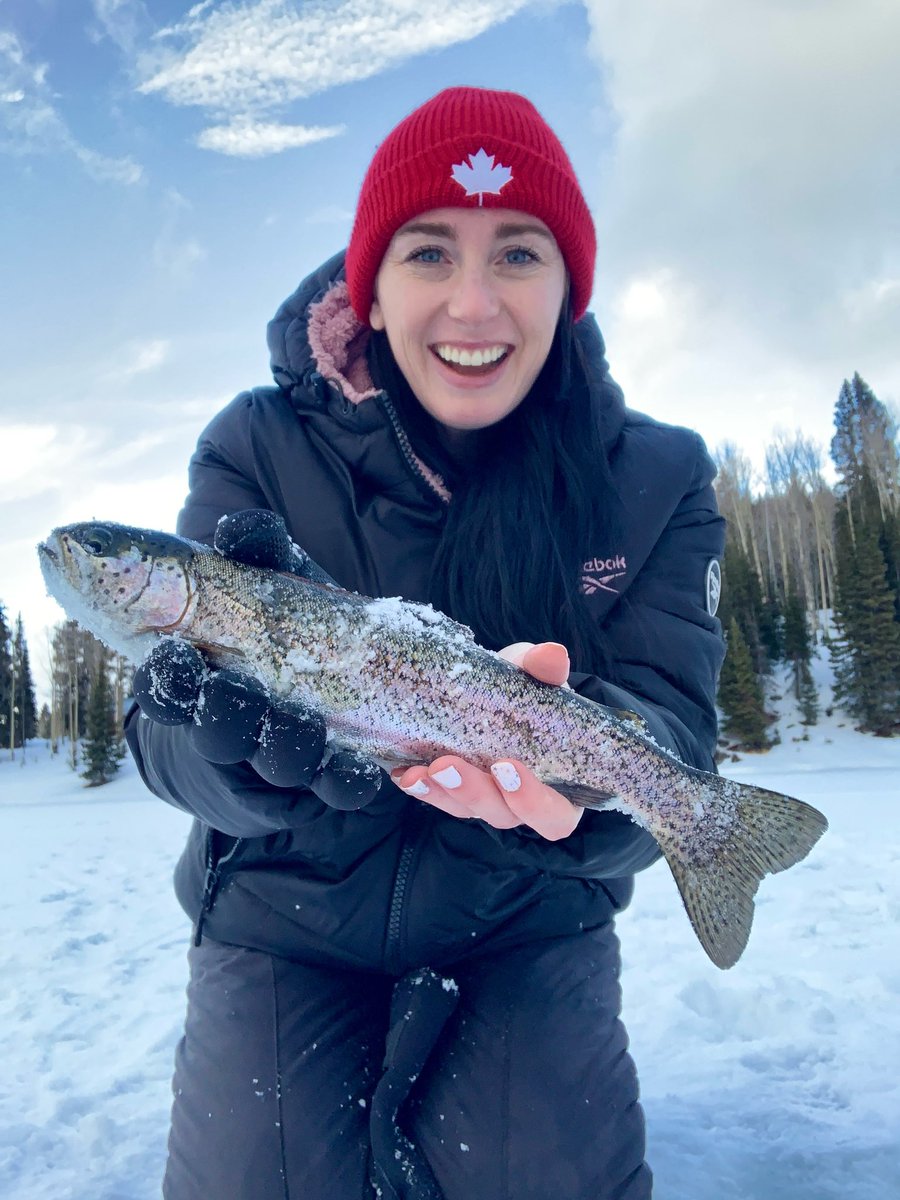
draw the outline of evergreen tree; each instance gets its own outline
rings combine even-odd
[[[887,568],[879,537],[882,523],[873,511],[860,508],[867,518],[851,520],[851,497],[847,496],[836,512],[835,531],[838,565],[835,616],[839,634],[832,649],[836,682],[835,696],[859,722],[861,730],[887,735],[900,730],[900,623],[896,619],[895,595],[887,581]]]
[[[118,772],[121,755],[119,749],[112,688],[110,683],[107,657],[105,651],[100,658],[91,688],[86,722],[87,732],[82,752],[86,769],[82,774],[89,786],[98,786],[106,783]]]
[[[893,593],[895,608],[895,619],[900,622],[900,507],[895,511],[885,514],[879,538],[879,544],[885,560],[887,582]]]
[[[21,613],[17,619],[15,633],[13,640],[13,656],[15,664],[16,713],[15,746],[23,746],[27,740],[35,737],[37,732],[37,707],[28,651]]]
[[[812,651],[813,647],[808,624],[806,610],[798,592],[792,591],[788,596],[784,611],[783,642],[785,660],[790,664],[793,691],[801,710],[804,724],[815,724],[818,716],[818,698],[811,670]]]
[[[42,704],[38,719],[38,735],[41,739],[49,741],[52,735],[51,722],[51,710],[46,702]]]
[[[802,723],[807,726],[817,724],[819,712],[819,698],[809,663],[800,663],[799,668],[799,681],[797,691]]]
[[[856,502],[861,502],[864,480],[867,475],[874,487],[881,516],[895,511],[900,503],[900,460],[897,449],[897,429],[893,418],[857,372],[852,380],[843,382],[835,410],[835,432],[831,444],[831,453],[840,481],[840,491],[851,499],[851,537],[857,515]]]
[[[783,636],[783,616],[777,594],[773,591],[766,597],[762,598],[758,621],[758,633],[763,655],[758,666],[758,674],[764,674],[772,663],[780,660],[784,657]]]
[[[6,617],[4,606],[0,602],[0,750],[10,748],[10,724],[12,707],[13,669],[11,636]]]
[[[767,669],[771,659],[779,657],[778,635],[772,605],[764,603],[758,577],[749,559],[735,539],[728,537],[723,557],[723,588],[719,615],[724,627],[728,627],[733,616],[740,627],[744,641],[749,649],[756,673],[761,674]]]
[[[744,749],[756,750],[765,749],[769,746],[763,691],[760,681],[754,669],[750,652],[736,617],[731,616],[727,634],[727,651],[719,682],[718,701],[724,715],[723,728]]]

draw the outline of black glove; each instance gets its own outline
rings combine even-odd
[[[145,716],[164,725],[187,725],[195,751],[211,762],[228,764],[246,761],[269,783],[286,788],[308,787],[325,803],[337,809],[356,810],[370,803],[381,788],[382,772],[374,763],[345,750],[326,756],[325,720],[315,710],[288,703],[273,705],[257,680],[237,670],[211,671],[201,654],[190,644],[174,637],[161,639],[134,674],[133,695]],[[220,519],[213,543],[219,553],[250,565],[295,573],[319,582],[334,583],[301,549],[293,544],[281,517],[267,510],[245,510]]]

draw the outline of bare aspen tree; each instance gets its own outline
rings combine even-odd
[[[784,465],[776,447],[769,446],[765,454],[767,479],[773,499],[772,508],[778,548],[780,572],[775,572],[774,585],[783,605],[790,590],[791,581],[787,540],[785,529],[785,504],[781,502],[787,490],[787,482],[784,471]]]
[[[733,443],[726,442],[719,447],[714,456],[718,470],[716,491],[722,513],[737,531],[743,553],[753,565],[761,586],[765,592],[765,577],[760,556],[758,539],[756,535],[752,489],[753,470],[750,461]]]
[[[798,433],[796,438],[797,466],[799,477],[809,499],[812,514],[819,588],[818,602],[811,612],[818,623],[820,613],[825,634],[829,632],[828,613],[833,607],[835,560],[833,531],[834,511],[834,497],[822,474],[823,453],[818,444]]]

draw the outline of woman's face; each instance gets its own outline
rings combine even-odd
[[[547,358],[566,293],[567,278],[562,255],[550,230],[534,216],[513,210],[441,208],[424,213],[398,229],[385,255],[376,278],[370,322],[374,329],[386,332],[394,357],[420,403],[439,422],[449,429],[464,431],[486,428],[503,419],[522,402]]]

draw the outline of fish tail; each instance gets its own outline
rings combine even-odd
[[[755,894],[764,876],[782,871],[804,859],[827,828],[827,820],[817,809],[801,801],[757,787],[744,785],[717,776],[707,782],[710,811],[714,812],[724,794],[733,810],[725,834],[717,838],[715,847],[702,859],[693,856],[690,847],[662,836],[657,838],[675,879],[694,930],[712,962],[723,970],[735,965],[747,943],[753,918]]]

